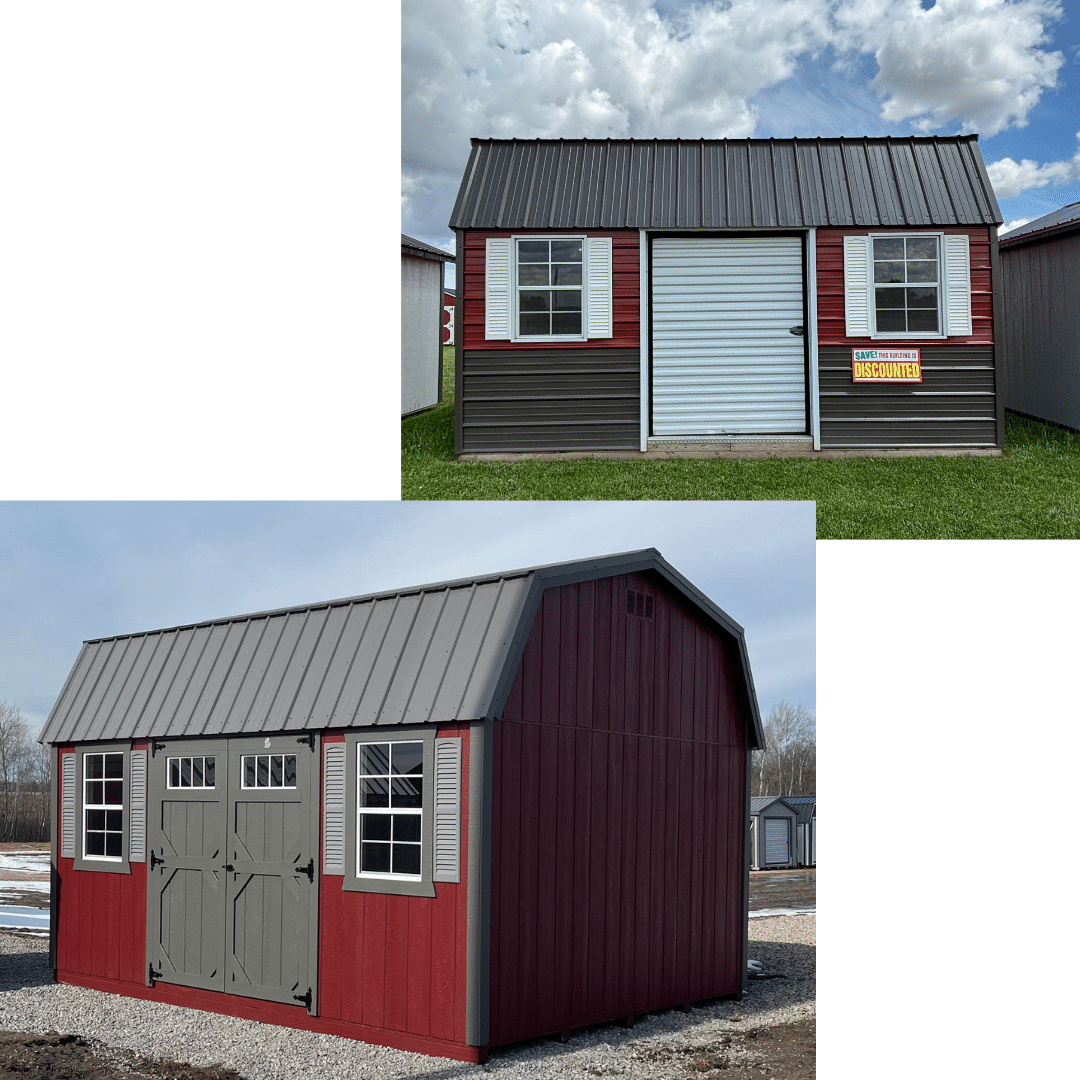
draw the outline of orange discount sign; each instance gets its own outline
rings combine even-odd
[[[920,349],[852,349],[852,374],[853,382],[893,383],[922,383]]]

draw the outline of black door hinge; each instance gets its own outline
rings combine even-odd
[[[162,973],[160,970],[155,970],[151,962],[148,966],[148,972],[149,984],[152,988],[155,984],[155,981],[161,977]]]
[[[294,867],[294,874],[306,874],[311,882],[313,883],[314,877],[314,862],[312,857],[306,867]]]
[[[307,743],[311,751],[314,752],[315,748],[315,736],[314,732],[310,732],[308,735],[297,737],[297,743]]]
[[[157,751],[166,747],[166,743],[161,741],[152,740],[150,744],[151,752],[152,757],[156,756]]]
[[[312,995],[312,989],[309,987],[305,995],[293,995],[294,1000],[303,1003],[309,1012],[311,1011]]]

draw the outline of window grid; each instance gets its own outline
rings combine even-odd
[[[242,755],[241,786],[245,789],[275,788],[282,789],[292,789],[296,787],[296,754],[270,754],[268,755]]]
[[[183,788],[212,789],[216,786],[215,767],[216,757],[192,756],[194,757],[171,757],[167,759],[168,788],[173,789]]]
[[[117,861],[123,860],[123,821],[124,755],[121,751],[83,754],[84,778],[84,858]]]
[[[935,235],[900,236],[891,235],[872,237],[872,270],[874,285],[875,326],[878,334],[940,334],[940,259],[938,239]]]
[[[518,337],[582,337],[584,241],[580,238],[557,239],[518,239],[517,245],[516,272]]]
[[[359,743],[357,755],[358,784],[357,873],[366,876],[419,879],[421,875],[421,859],[423,796],[423,742],[392,742],[388,743]]]

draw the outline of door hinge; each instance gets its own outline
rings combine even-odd
[[[314,862],[312,857],[306,867],[294,867],[294,873],[298,875],[305,873],[313,884],[314,878]]]
[[[293,995],[294,999],[304,1004],[310,1013],[312,1000],[312,989],[309,987],[305,995]]]
[[[311,732],[304,736],[299,736],[296,741],[299,743],[307,743],[311,751],[314,752],[315,748],[315,732]]]
[[[161,978],[162,972],[154,969],[152,962],[148,966],[148,974],[149,984],[152,988],[155,984],[155,980]]]
[[[156,756],[156,752],[160,749],[164,749],[166,747],[166,743],[161,741],[152,740],[150,744],[151,754],[152,757]]]

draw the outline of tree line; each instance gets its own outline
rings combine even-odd
[[[0,700],[0,842],[43,842],[49,839],[50,752],[48,747],[39,745],[32,735],[29,723],[22,715],[19,707]]]
[[[751,794],[756,796],[816,795],[816,719],[814,713],[803,705],[790,705],[783,702],[773,708],[764,722],[766,749],[753,752]]]

